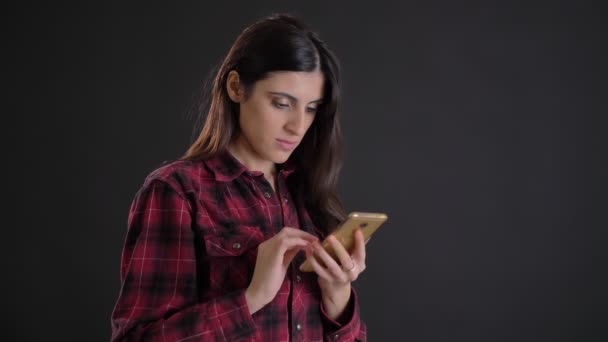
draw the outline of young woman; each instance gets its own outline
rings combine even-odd
[[[365,244],[360,230],[355,232],[355,249],[350,255],[330,233],[346,216],[335,188],[341,163],[341,135],[337,112],[340,95],[338,60],[322,41],[300,21],[290,15],[278,14],[259,20],[241,33],[223,61],[214,80],[205,124],[198,138],[180,160],[169,163],[150,173],[134,199],[129,213],[127,234],[122,255],[121,272],[122,285],[112,316],[112,341],[366,341],[366,327],[360,318],[357,297],[351,284],[365,268]],[[339,258],[336,262],[318,243],[327,236]],[[302,272],[298,265],[309,257],[315,272]]]

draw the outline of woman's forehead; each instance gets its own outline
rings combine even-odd
[[[309,102],[321,99],[323,95],[324,77],[321,71],[306,72],[284,71],[278,71],[269,73],[268,77],[262,80],[258,81],[259,89],[265,93],[271,92],[276,93],[285,93],[290,95],[301,101]]]

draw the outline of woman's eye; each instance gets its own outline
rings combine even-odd
[[[273,102],[273,105],[278,108],[280,109],[290,107],[288,106],[290,105],[281,103],[275,102]]]
[[[319,108],[307,108],[307,111],[312,113],[316,113],[318,109]]]

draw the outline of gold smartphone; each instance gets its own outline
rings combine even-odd
[[[349,214],[347,219],[332,233],[341,243],[349,253],[352,253],[354,248],[354,232],[357,228],[361,228],[365,242],[369,240],[371,236],[387,219],[387,215],[383,213],[353,212]],[[325,239],[321,245],[338,263],[340,263],[331,244]],[[302,272],[312,272],[313,270],[312,266],[308,259],[302,263],[301,268]]]

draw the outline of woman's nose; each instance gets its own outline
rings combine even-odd
[[[300,136],[303,135],[306,128],[306,124],[305,115],[306,115],[305,110],[297,110],[291,116],[287,124],[288,129],[294,133]]]

